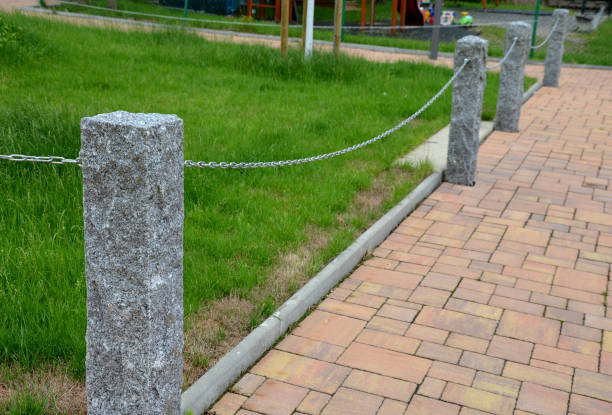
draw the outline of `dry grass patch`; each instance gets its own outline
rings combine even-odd
[[[55,414],[78,415],[87,413],[85,384],[76,380],[67,372],[66,368],[58,364],[53,366],[47,366],[28,371],[17,365],[9,366],[0,364],[0,413],[12,410],[11,406],[24,409],[27,399],[32,399],[45,407],[45,413]]]

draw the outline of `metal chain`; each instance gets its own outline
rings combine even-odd
[[[540,45],[531,46],[531,49],[537,49],[545,45],[548,41],[552,35],[560,19],[557,17],[554,24],[549,33],[542,43],[538,44]]]
[[[454,74],[438,92],[424,105],[409,117],[393,127],[370,139],[344,149],[311,157],[289,160],[262,162],[210,162],[185,160],[184,167],[213,168],[226,168],[241,169],[271,167],[278,167],[302,164],[331,158],[348,153],[367,146],[380,140],[390,135],[403,127],[417,117],[443,94],[462,71],[470,60],[465,58],[463,63]],[[70,164],[81,166],[80,158],[72,159],[56,156],[32,156],[16,154],[10,155],[0,155],[0,160],[4,160],[18,162],[37,162],[55,164]]]
[[[76,165],[81,166],[81,161],[79,158],[73,159],[68,159],[63,157],[55,156],[32,156],[16,154],[9,155],[0,155],[0,160],[5,160],[19,162],[37,162],[55,164],[72,164]]]
[[[499,67],[506,61],[513,49],[518,39],[518,37],[514,37],[511,45],[506,54],[498,63],[491,66],[487,66],[486,69],[494,69]]]
[[[412,115],[395,126],[368,140],[341,150],[310,157],[290,160],[262,162],[212,162],[200,161],[196,162],[189,160],[185,161],[185,167],[212,168],[220,168],[224,169],[228,168],[237,169],[262,168],[269,167],[278,167],[302,164],[331,158],[348,153],[367,146],[388,136],[400,129],[413,120],[438,99],[457,77],[461,72],[470,60],[466,58],[463,63],[451,78],[428,102]]]

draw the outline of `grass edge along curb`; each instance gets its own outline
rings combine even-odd
[[[348,247],[311,279],[269,317],[223,357],[199,379],[182,394],[181,405],[181,415],[201,415],[215,403],[221,395],[279,339],[289,327],[307,313],[309,308],[318,302],[350,272],[358,264],[368,251],[379,245],[399,224],[410,213],[440,185],[444,172],[434,172],[421,182],[417,187],[362,234]],[[523,104],[529,100],[542,86],[541,82],[537,82],[523,93]],[[482,140],[484,142],[492,132],[491,130]]]
[[[200,415],[206,410],[251,366],[283,335],[290,325],[297,321],[347,275],[357,266],[367,252],[379,245],[417,205],[432,193],[441,183],[442,173],[432,173],[402,200],[375,223],[291,297],[275,312],[231,350],[189,388],[182,394],[181,405],[181,414]]]

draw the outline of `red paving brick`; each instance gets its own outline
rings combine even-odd
[[[220,415],[280,414],[339,415],[411,415],[416,414],[497,415],[612,415],[612,307],[607,305],[612,247],[612,146],[612,72],[564,68],[560,88],[543,88],[523,107],[519,133],[494,132],[480,148],[476,186],[465,187],[443,183],[374,251],[374,256],[362,264],[286,337],[248,372],[212,409]]]

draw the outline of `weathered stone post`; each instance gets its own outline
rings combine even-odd
[[[500,82],[498,93],[497,112],[495,124],[495,129],[508,132],[517,132],[524,91],[524,75],[525,65],[530,48],[531,32],[531,25],[524,22],[511,22],[508,27],[506,34],[504,56],[505,56],[515,40],[514,46],[501,67]]]
[[[445,174],[445,180],[452,183],[471,186],[475,183],[476,169],[483,96],[486,84],[486,62],[488,47],[488,41],[475,36],[467,36],[457,41],[454,57],[454,67],[456,72],[463,64],[465,59],[470,60],[454,81],[447,161],[447,168]]]
[[[183,121],[175,115],[145,114],[115,112],[82,119],[82,158],[87,305],[87,329],[86,384],[89,415],[179,414],[182,381],[183,315],[183,226],[184,220]]]
[[[545,64],[545,71],[543,81],[543,86],[557,87],[562,64],[562,60],[564,51],[564,43],[567,31],[569,16],[569,11],[566,9],[556,9],[553,13],[553,23],[558,18],[558,22],[552,33],[548,42]]]

